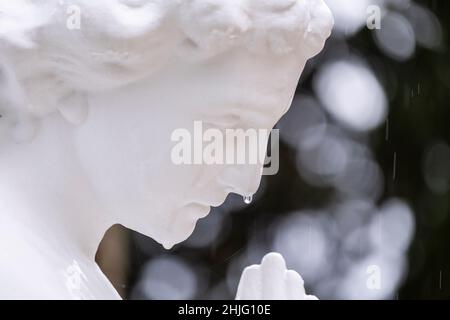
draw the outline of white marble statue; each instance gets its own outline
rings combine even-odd
[[[256,192],[260,181],[261,166],[175,165],[171,159],[171,133],[178,128],[190,128],[198,119],[212,127],[271,128],[289,108],[300,75],[307,60],[321,50],[332,26],[332,15],[322,0],[10,0],[0,1],[0,298],[59,299],[115,299],[119,296],[94,261],[96,250],[106,230],[114,224],[120,224],[149,236],[168,248],[184,240],[193,232],[196,221],[208,214],[210,207],[220,205],[231,191],[246,196]],[[238,296],[247,297],[242,284]]]

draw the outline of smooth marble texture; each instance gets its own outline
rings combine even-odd
[[[261,177],[261,167],[253,165],[227,166],[202,165],[192,166],[175,166],[170,158],[171,134],[176,128],[191,128],[194,121],[201,120],[213,127],[227,127],[271,129],[289,107],[306,61],[320,51],[331,31],[333,20],[330,12],[322,0],[71,0],[0,0],[0,283],[0,298],[101,299],[120,298],[94,261],[95,252],[106,230],[114,224],[120,224],[151,237],[168,249],[187,238],[193,231],[197,220],[207,215],[211,206],[219,206],[231,191],[246,196],[257,191]]]

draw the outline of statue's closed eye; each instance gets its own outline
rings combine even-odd
[[[240,116],[232,114],[228,115],[211,118],[205,121],[205,124],[209,125],[211,127],[221,129],[233,129],[237,128],[241,120]]]

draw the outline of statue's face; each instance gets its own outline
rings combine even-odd
[[[255,193],[261,180],[262,164],[174,164],[171,151],[177,143],[170,139],[176,129],[186,129],[193,133],[194,121],[202,121],[204,129],[213,128],[271,129],[289,106],[302,65],[286,56],[279,59],[258,57],[242,54],[238,56],[215,59],[211,64],[192,64],[172,65],[149,79],[119,90],[89,97],[90,110],[86,122],[75,129],[75,144],[79,157],[104,208],[117,222],[147,235],[168,247],[184,240],[191,234],[198,219],[208,214],[211,206],[219,206],[231,191],[246,196]]]
[[[20,41],[0,35],[0,40],[6,41],[5,57],[13,67],[18,90],[24,93],[24,100],[17,104],[25,115],[44,116],[59,109],[69,122],[78,124],[84,120],[85,103],[84,94],[88,95],[89,113],[87,120],[73,129],[75,149],[100,205],[112,220],[150,236],[168,248],[185,239],[193,232],[196,221],[207,214],[211,206],[220,205],[231,191],[247,197],[257,191],[260,180],[262,164],[176,164],[171,156],[176,143],[171,139],[177,130],[188,129],[195,140],[194,122],[201,121],[205,129],[261,129],[270,130],[290,105],[297,81],[306,60],[320,50],[331,29],[332,17],[323,1],[273,0],[251,0],[238,3],[222,0],[170,1],[79,1],[81,28],[76,30],[64,29],[67,8],[53,2],[43,8],[38,0],[27,3],[29,15],[40,17],[24,30],[21,26],[28,16],[19,14],[10,6],[0,6],[11,21],[9,27]],[[27,134],[22,140],[33,137],[34,129]],[[267,141],[258,141],[258,146],[265,145]]]

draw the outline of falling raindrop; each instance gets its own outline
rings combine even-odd
[[[252,202],[253,196],[251,195],[247,195],[249,196],[244,196],[243,199],[246,204],[250,204]]]

